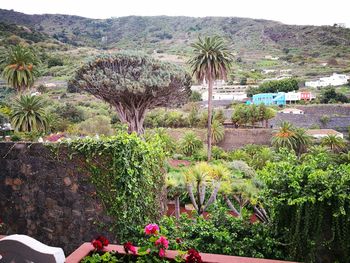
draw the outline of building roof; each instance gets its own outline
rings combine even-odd
[[[339,135],[342,133],[335,131],[337,130],[329,129],[310,129],[306,131],[307,134],[312,135]]]

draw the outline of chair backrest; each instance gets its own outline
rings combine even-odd
[[[39,263],[43,262],[48,263],[65,263],[65,256],[63,251],[61,248],[48,246],[28,236],[24,235],[19,235],[11,235],[0,239],[0,263],[26,263],[30,262]]]

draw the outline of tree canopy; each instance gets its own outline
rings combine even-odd
[[[81,67],[76,73],[72,83],[79,88],[86,91],[110,104],[115,108],[119,118],[122,122],[127,123],[129,127],[129,133],[134,131],[139,134],[143,134],[143,123],[146,111],[153,108],[161,106],[166,106],[179,105],[186,102],[191,93],[191,76],[178,66],[173,64],[159,61],[141,53],[131,53],[121,52],[116,54],[102,55],[95,58]]]
[[[298,82],[298,80],[294,78],[287,78],[285,79],[277,80],[273,80],[265,82],[264,82],[258,86],[260,87],[254,88],[250,88],[247,93],[248,97],[251,97],[256,94],[261,93],[270,93],[283,92],[287,92],[294,91],[299,89]]]

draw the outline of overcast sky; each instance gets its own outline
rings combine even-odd
[[[76,15],[93,18],[106,18],[133,15],[139,15],[150,16],[157,15],[180,16],[192,16],[196,17],[211,16],[233,16],[255,18],[260,18],[279,21],[287,24],[332,25],[335,23],[344,23],[350,28],[350,0],[209,0],[120,0],[24,0],[0,0],[0,8],[5,9],[11,9],[30,14],[41,14],[45,13],[56,14],[67,14]]]

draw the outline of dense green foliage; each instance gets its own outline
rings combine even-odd
[[[227,209],[217,209],[212,212],[210,217],[207,220],[200,216],[199,217],[189,218],[185,215],[182,215],[179,221],[166,217],[161,220],[160,224],[162,230],[166,230],[167,236],[170,240],[181,239],[179,247],[185,250],[189,248],[194,248],[201,252],[206,253],[226,254],[230,255],[263,258],[272,258],[279,259],[284,258],[283,249],[277,238],[273,234],[271,227],[267,225],[258,223],[252,224],[244,220],[233,217],[229,215]],[[178,247],[172,245],[171,249],[177,249]]]
[[[290,258],[307,262],[318,262],[323,259],[327,259],[331,262],[348,262],[350,247],[350,191],[350,164],[345,164],[334,166],[327,153],[306,154],[301,161],[292,154],[284,152],[283,157],[279,162],[270,162],[259,174],[265,185],[263,196],[267,207],[271,215],[276,232],[282,237],[287,245],[288,254]]]
[[[344,103],[348,103],[349,101],[349,100],[344,94],[337,92],[336,92],[334,88],[328,88],[322,93],[321,98],[321,103],[327,103],[325,104],[331,103],[335,103],[339,102]]]
[[[113,232],[121,243],[127,240],[129,236],[137,236],[137,228],[155,220],[160,216],[161,207],[160,202],[161,189],[165,186],[164,178],[162,172],[164,157],[163,146],[156,135],[152,141],[145,142],[134,133],[130,135],[126,133],[122,132],[115,136],[99,139],[87,138],[74,140],[70,142],[63,142],[56,147],[54,146],[58,152],[67,148],[69,156],[81,162],[81,169],[86,169],[86,172],[90,173],[90,179],[92,183],[96,188],[97,195],[105,206],[106,213],[113,218],[113,223],[107,226],[109,231]]]
[[[256,94],[261,93],[270,93],[283,92],[287,92],[294,91],[299,89],[298,82],[295,78],[289,78],[285,79],[279,80],[274,80],[261,83],[258,88],[249,88],[247,96],[251,97]]]
[[[274,117],[275,117],[276,113],[274,109],[267,107],[263,104],[258,105],[258,106],[254,104],[248,105],[244,104],[240,104],[235,107],[231,118],[232,122],[238,126],[245,126],[249,125],[253,127],[254,128],[258,122],[259,123],[261,124],[259,126],[263,127],[268,128],[268,121]]]

